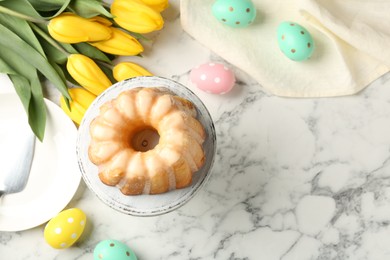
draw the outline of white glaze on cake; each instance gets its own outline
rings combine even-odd
[[[200,169],[204,163],[205,155],[202,147],[205,137],[204,128],[196,118],[196,110],[191,102],[175,95],[163,88],[137,88],[123,92],[115,99],[106,103],[101,107],[99,116],[94,119],[90,127],[91,142],[89,149],[89,159],[98,166],[100,179],[107,185],[117,186],[125,195],[162,193],[171,190],[188,186],[192,180],[192,174]],[[138,148],[137,144],[147,146],[152,140],[143,140],[143,135],[146,131],[155,132],[159,138],[156,146],[145,151]]]

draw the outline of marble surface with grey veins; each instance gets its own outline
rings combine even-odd
[[[152,35],[152,41],[145,44],[144,58],[132,57],[127,59],[137,62],[150,70],[153,74],[177,80],[187,86],[199,96],[208,108],[214,120],[217,134],[217,155],[210,179],[194,198],[177,210],[164,215],[152,217],[135,217],[122,214],[105,205],[82,183],[77,193],[66,208],[77,207],[85,211],[89,222],[88,228],[76,245],[66,250],[54,250],[46,244],[43,237],[43,225],[25,231],[0,233],[0,259],[93,259],[93,249],[98,242],[104,239],[119,239],[132,248],[140,260],[202,259],[298,260],[321,259],[360,259],[379,260],[390,259],[390,74],[385,75],[356,95],[336,98],[304,99],[281,98],[266,93],[261,86],[243,72],[233,67],[188,36],[181,28],[178,1],[172,1],[169,9],[164,12],[166,23],[164,30]],[[189,72],[193,67],[209,61],[222,62],[234,70],[237,82],[233,90],[226,95],[213,95],[202,92],[192,85],[189,79]],[[48,91],[48,96],[54,100],[57,93]]]

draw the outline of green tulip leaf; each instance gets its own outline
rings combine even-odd
[[[60,9],[66,8],[67,6],[70,2],[70,0],[28,0],[28,1],[36,10],[41,11],[47,12],[50,11],[56,11]]]
[[[0,73],[3,73],[8,75],[13,83],[15,90],[19,97],[24,107],[26,112],[28,111],[29,104],[31,96],[31,91],[29,87],[29,82],[26,77],[19,75],[18,74],[5,60],[2,54],[3,54],[2,50],[0,50]]]
[[[0,72],[6,73],[11,75],[12,74],[19,75],[25,77],[28,81],[36,76],[36,68],[32,65],[28,63],[26,63],[25,59],[20,54],[9,48],[0,44],[0,57],[3,61],[8,67],[8,72],[5,70]],[[25,87],[27,90],[31,92],[30,88]]]
[[[71,99],[66,85],[65,83],[55,70],[50,64],[45,57],[24,41],[17,35],[6,27],[0,23],[0,33],[3,37],[0,37],[0,45],[8,48],[21,56],[25,59],[25,63],[28,63],[33,66],[37,69],[50,81],[54,84],[54,85],[66,98]]]
[[[83,54],[93,59],[96,59],[111,64],[112,62],[109,56],[108,56],[104,53],[95,47],[87,43],[76,43],[78,44],[73,44],[73,45],[79,53]]]
[[[138,40],[142,40],[144,41],[151,42],[151,39],[143,35],[143,34],[132,32],[128,30],[123,29],[126,31],[131,35]]]
[[[59,43],[61,47],[65,49],[68,53],[73,54],[79,54],[78,50],[74,48],[75,47],[71,44],[65,43]]]
[[[28,22],[20,18],[15,17],[7,14],[0,13],[0,22],[1,24],[9,29],[16,34],[23,40],[30,45],[37,51],[42,55],[44,55],[44,52],[40,44],[31,28],[28,23]]]
[[[32,66],[24,62],[23,58],[8,48],[1,46],[0,51],[0,73],[7,73],[14,86],[15,90],[19,97],[27,114],[30,126],[32,130],[39,140],[43,141],[46,122],[46,108],[44,102],[41,83],[36,69]]]
[[[63,70],[62,71],[61,65],[58,64],[53,62],[50,62],[53,67],[64,81],[66,81],[67,80]]]
[[[15,74],[10,74],[8,75],[14,86],[14,88],[20,99],[24,107],[26,113],[29,118],[29,108],[31,97],[31,90],[30,83],[27,78],[23,76]],[[33,132],[35,132],[34,129]]]
[[[0,2],[0,10],[2,13],[6,13],[23,19],[29,21],[40,23],[44,23],[48,20],[57,16],[66,10],[71,0],[61,0],[57,4],[56,1],[51,2],[47,2],[39,0],[13,0],[11,1],[6,1]],[[33,4],[37,4],[36,8]],[[48,6],[50,8],[44,8]],[[41,13],[40,11],[45,11]],[[49,13],[44,13],[44,12],[48,12]]]
[[[44,22],[43,18],[42,17],[31,4],[26,0],[14,0],[10,1],[4,1],[0,2],[0,6],[2,11],[5,13],[10,13],[10,12],[14,13],[14,15],[24,19],[34,20],[37,22]]]
[[[100,0],[73,0],[68,7],[72,12],[76,13],[81,16],[86,18],[90,18],[96,16],[101,15],[105,16],[109,18],[113,18],[114,17],[103,5],[102,1]]]
[[[16,74],[16,72],[12,68],[2,57],[1,52],[1,48],[0,51],[0,73],[9,74]]]
[[[98,63],[97,64],[101,70],[102,70],[112,83],[113,84],[115,84],[117,82],[115,78],[114,79],[112,69],[108,68],[108,67]]]
[[[29,117],[29,123],[35,134],[41,142],[44,137],[46,121],[46,108],[43,95],[41,83],[37,74],[31,81],[31,94],[32,92],[28,113]]]
[[[45,16],[45,19],[49,19],[48,20],[53,18],[59,15],[65,11],[71,1],[72,0],[65,0],[63,4],[57,11],[54,15],[49,16]]]
[[[67,60],[67,55],[63,52],[59,50],[45,40],[39,37],[39,40],[43,49],[44,49],[48,60],[53,62],[57,64],[65,64]]]

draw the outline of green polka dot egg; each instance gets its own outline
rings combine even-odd
[[[83,232],[85,227],[86,221],[86,217],[85,213],[81,210],[77,208],[70,208],[72,209],[65,210],[61,212],[50,220],[45,227],[44,232],[44,236],[45,240],[48,244],[54,248],[58,249],[62,249],[67,248],[74,244],[79,238]]]
[[[278,42],[280,49],[289,59],[296,61],[302,61],[310,58],[312,54],[314,49],[314,45],[313,40],[311,35],[305,28],[298,24],[294,22],[287,21],[281,23],[278,28],[277,32]]]
[[[212,12],[216,19],[225,24],[231,27],[236,28],[241,28],[246,27],[253,23],[256,17],[256,9],[253,3],[249,0],[216,0],[212,7]]]
[[[94,260],[137,260],[137,258],[133,251],[125,244],[117,240],[109,239],[101,241],[97,244],[94,250]]]

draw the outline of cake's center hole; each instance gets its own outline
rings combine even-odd
[[[131,142],[133,149],[137,151],[144,152],[148,151],[152,149],[159,143],[159,139],[160,137],[158,133],[155,129],[151,128],[148,128],[141,130],[136,133],[131,140]]]

